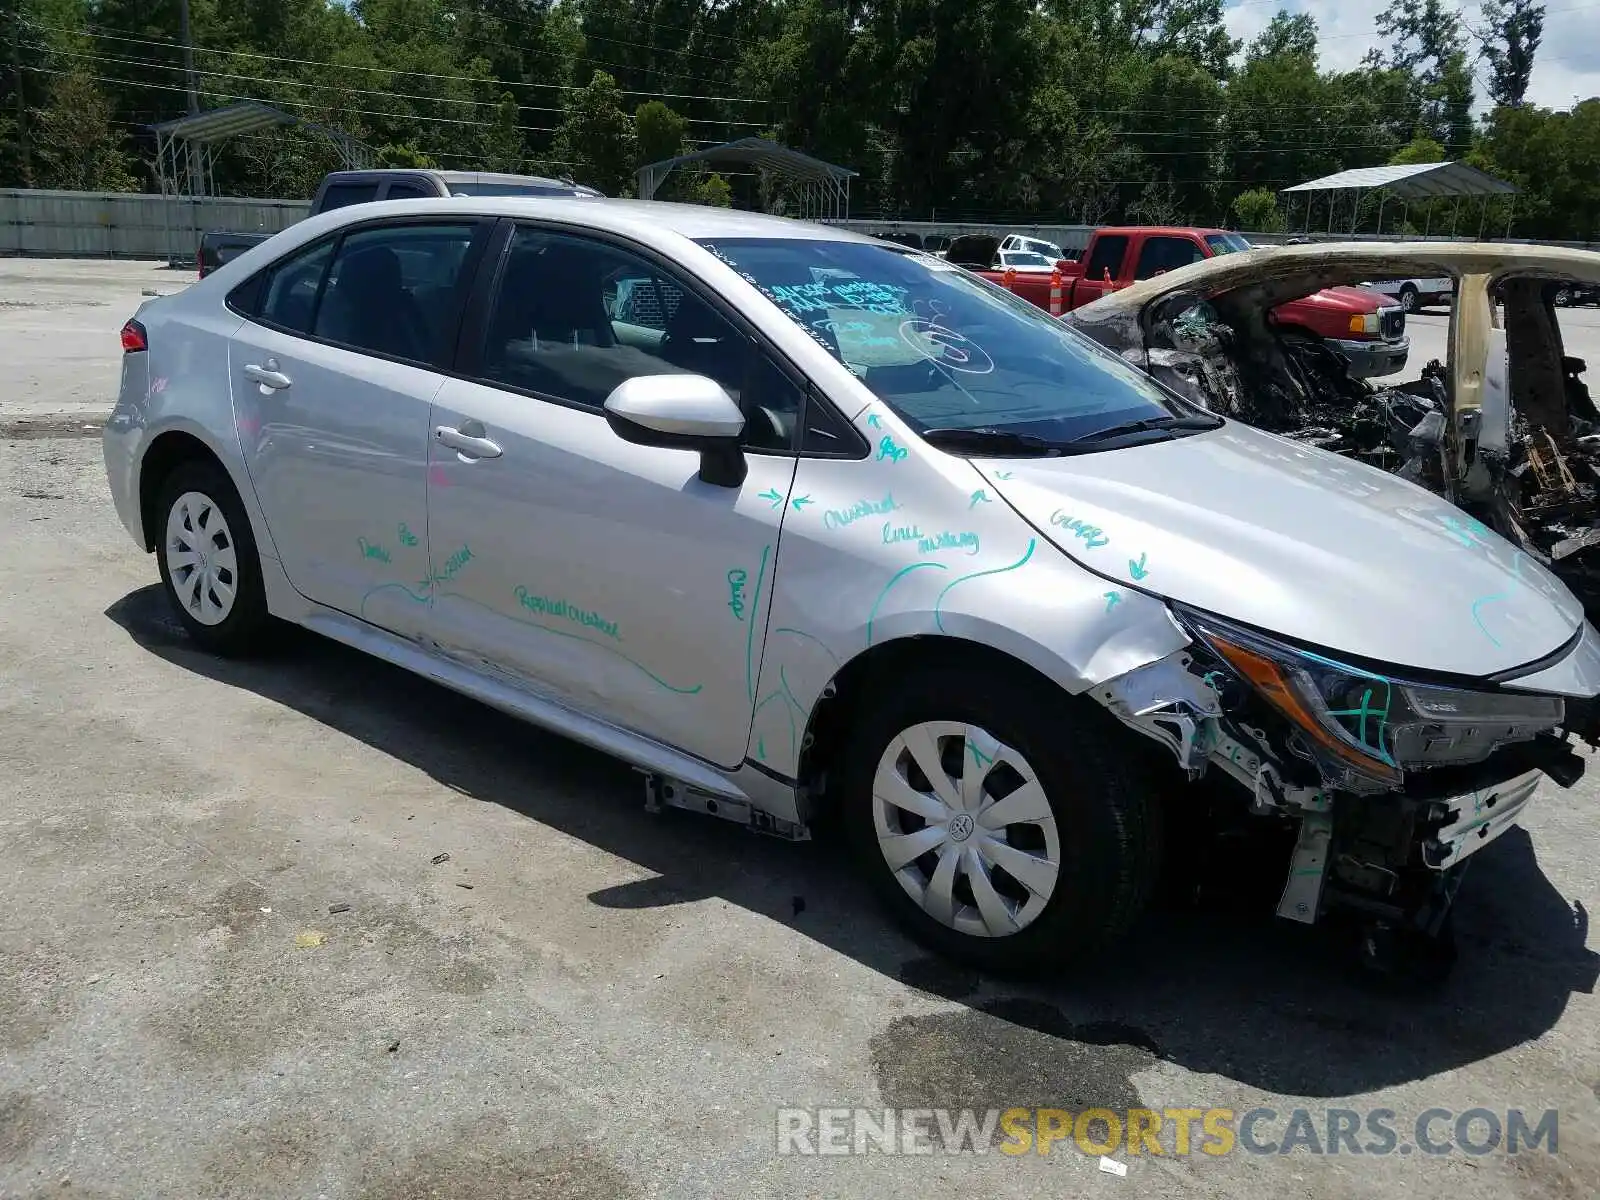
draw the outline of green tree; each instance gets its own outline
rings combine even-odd
[[[1245,52],[1247,63],[1273,58],[1296,57],[1316,63],[1319,31],[1314,17],[1304,12],[1292,14],[1279,8],[1264,31],[1252,41]]]
[[[379,148],[376,156],[381,167],[429,170],[437,168],[438,164],[428,155],[411,143],[396,144],[390,143]]]
[[[521,169],[524,156],[524,145],[519,124],[519,105],[510,92],[503,90],[494,111],[493,125],[486,140],[484,164],[488,170],[514,173]]]
[[[730,184],[719,174],[710,171],[697,179],[689,192],[688,198],[690,202],[705,205],[719,207],[731,207],[732,201]]]
[[[684,153],[688,124],[684,118],[661,100],[653,100],[637,106],[634,121],[639,166],[674,158]]]
[[[608,195],[617,196],[625,193],[634,178],[635,140],[631,120],[621,107],[619,90],[615,79],[605,71],[596,70],[587,86],[570,93],[562,122],[555,135],[555,154],[578,181],[594,186]]]
[[[1444,160],[1446,147],[1420,131],[1409,143],[1397,151],[1389,160],[1390,165],[1412,165],[1436,163]]]
[[[1482,28],[1479,35],[1480,51],[1489,68],[1488,93],[1496,105],[1519,106],[1524,102],[1530,81],[1536,53],[1541,42],[1546,6],[1534,0],[1483,0],[1481,7]]]
[[[47,188],[92,191],[132,191],[138,188],[119,132],[114,125],[112,104],[89,73],[74,69],[55,78],[45,105],[34,114],[33,129],[36,186]]]
[[[1286,228],[1285,218],[1278,208],[1277,195],[1267,188],[1258,188],[1241,193],[1232,201],[1231,208],[1238,219],[1240,228],[1247,231],[1269,233],[1280,232]]]

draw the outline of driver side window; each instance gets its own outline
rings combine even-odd
[[[597,412],[615,387],[629,378],[660,374],[699,374],[717,381],[740,406],[746,418],[744,441],[749,450],[788,451],[794,449],[801,394],[781,373],[770,368],[755,343],[704,300],[649,260],[609,243],[522,226],[515,231],[501,268],[489,314],[481,371],[487,382]]]

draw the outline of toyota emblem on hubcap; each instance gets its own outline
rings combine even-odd
[[[969,815],[964,813],[953,816],[948,824],[948,833],[951,839],[958,842],[964,842],[974,832],[974,819]]]

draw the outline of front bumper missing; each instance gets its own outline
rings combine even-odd
[[[1544,772],[1533,768],[1502,783],[1442,801],[1451,811],[1449,822],[1421,844],[1423,863],[1435,870],[1447,870],[1497,839],[1515,824],[1517,819],[1533,800]]]
[[[1485,763],[1420,771],[1395,792],[1342,792],[1307,778],[1304,764],[1280,753],[1264,722],[1258,729],[1240,715],[1224,716],[1224,690],[1212,684],[1215,675],[1187,649],[1102,684],[1092,694],[1125,723],[1166,746],[1192,781],[1213,767],[1236,781],[1248,796],[1248,813],[1294,820],[1299,832],[1277,911],[1285,919],[1312,925],[1330,908],[1355,908],[1383,920],[1432,930],[1446,916],[1465,861],[1517,824],[1545,776],[1570,789],[1584,773],[1585,762],[1572,748],[1569,737],[1544,734],[1525,742],[1503,746]]]

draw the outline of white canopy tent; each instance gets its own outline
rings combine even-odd
[[[1315,195],[1328,194],[1328,230],[1331,235],[1339,196],[1352,193],[1350,233],[1355,233],[1363,194],[1379,191],[1378,231],[1381,235],[1384,208],[1391,197],[1404,202],[1403,224],[1408,217],[1410,202],[1454,197],[1456,203],[1452,214],[1451,235],[1455,235],[1462,200],[1470,195],[1482,198],[1478,236],[1481,240],[1490,196],[1516,196],[1516,187],[1464,162],[1440,162],[1355,168],[1282,189],[1284,196],[1306,195],[1305,228],[1308,233]],[[1426,237],[1431,233],[1434,205],[1428,205]],[[1506,231],[1508,237],[1512,218],[1508,212]]]

